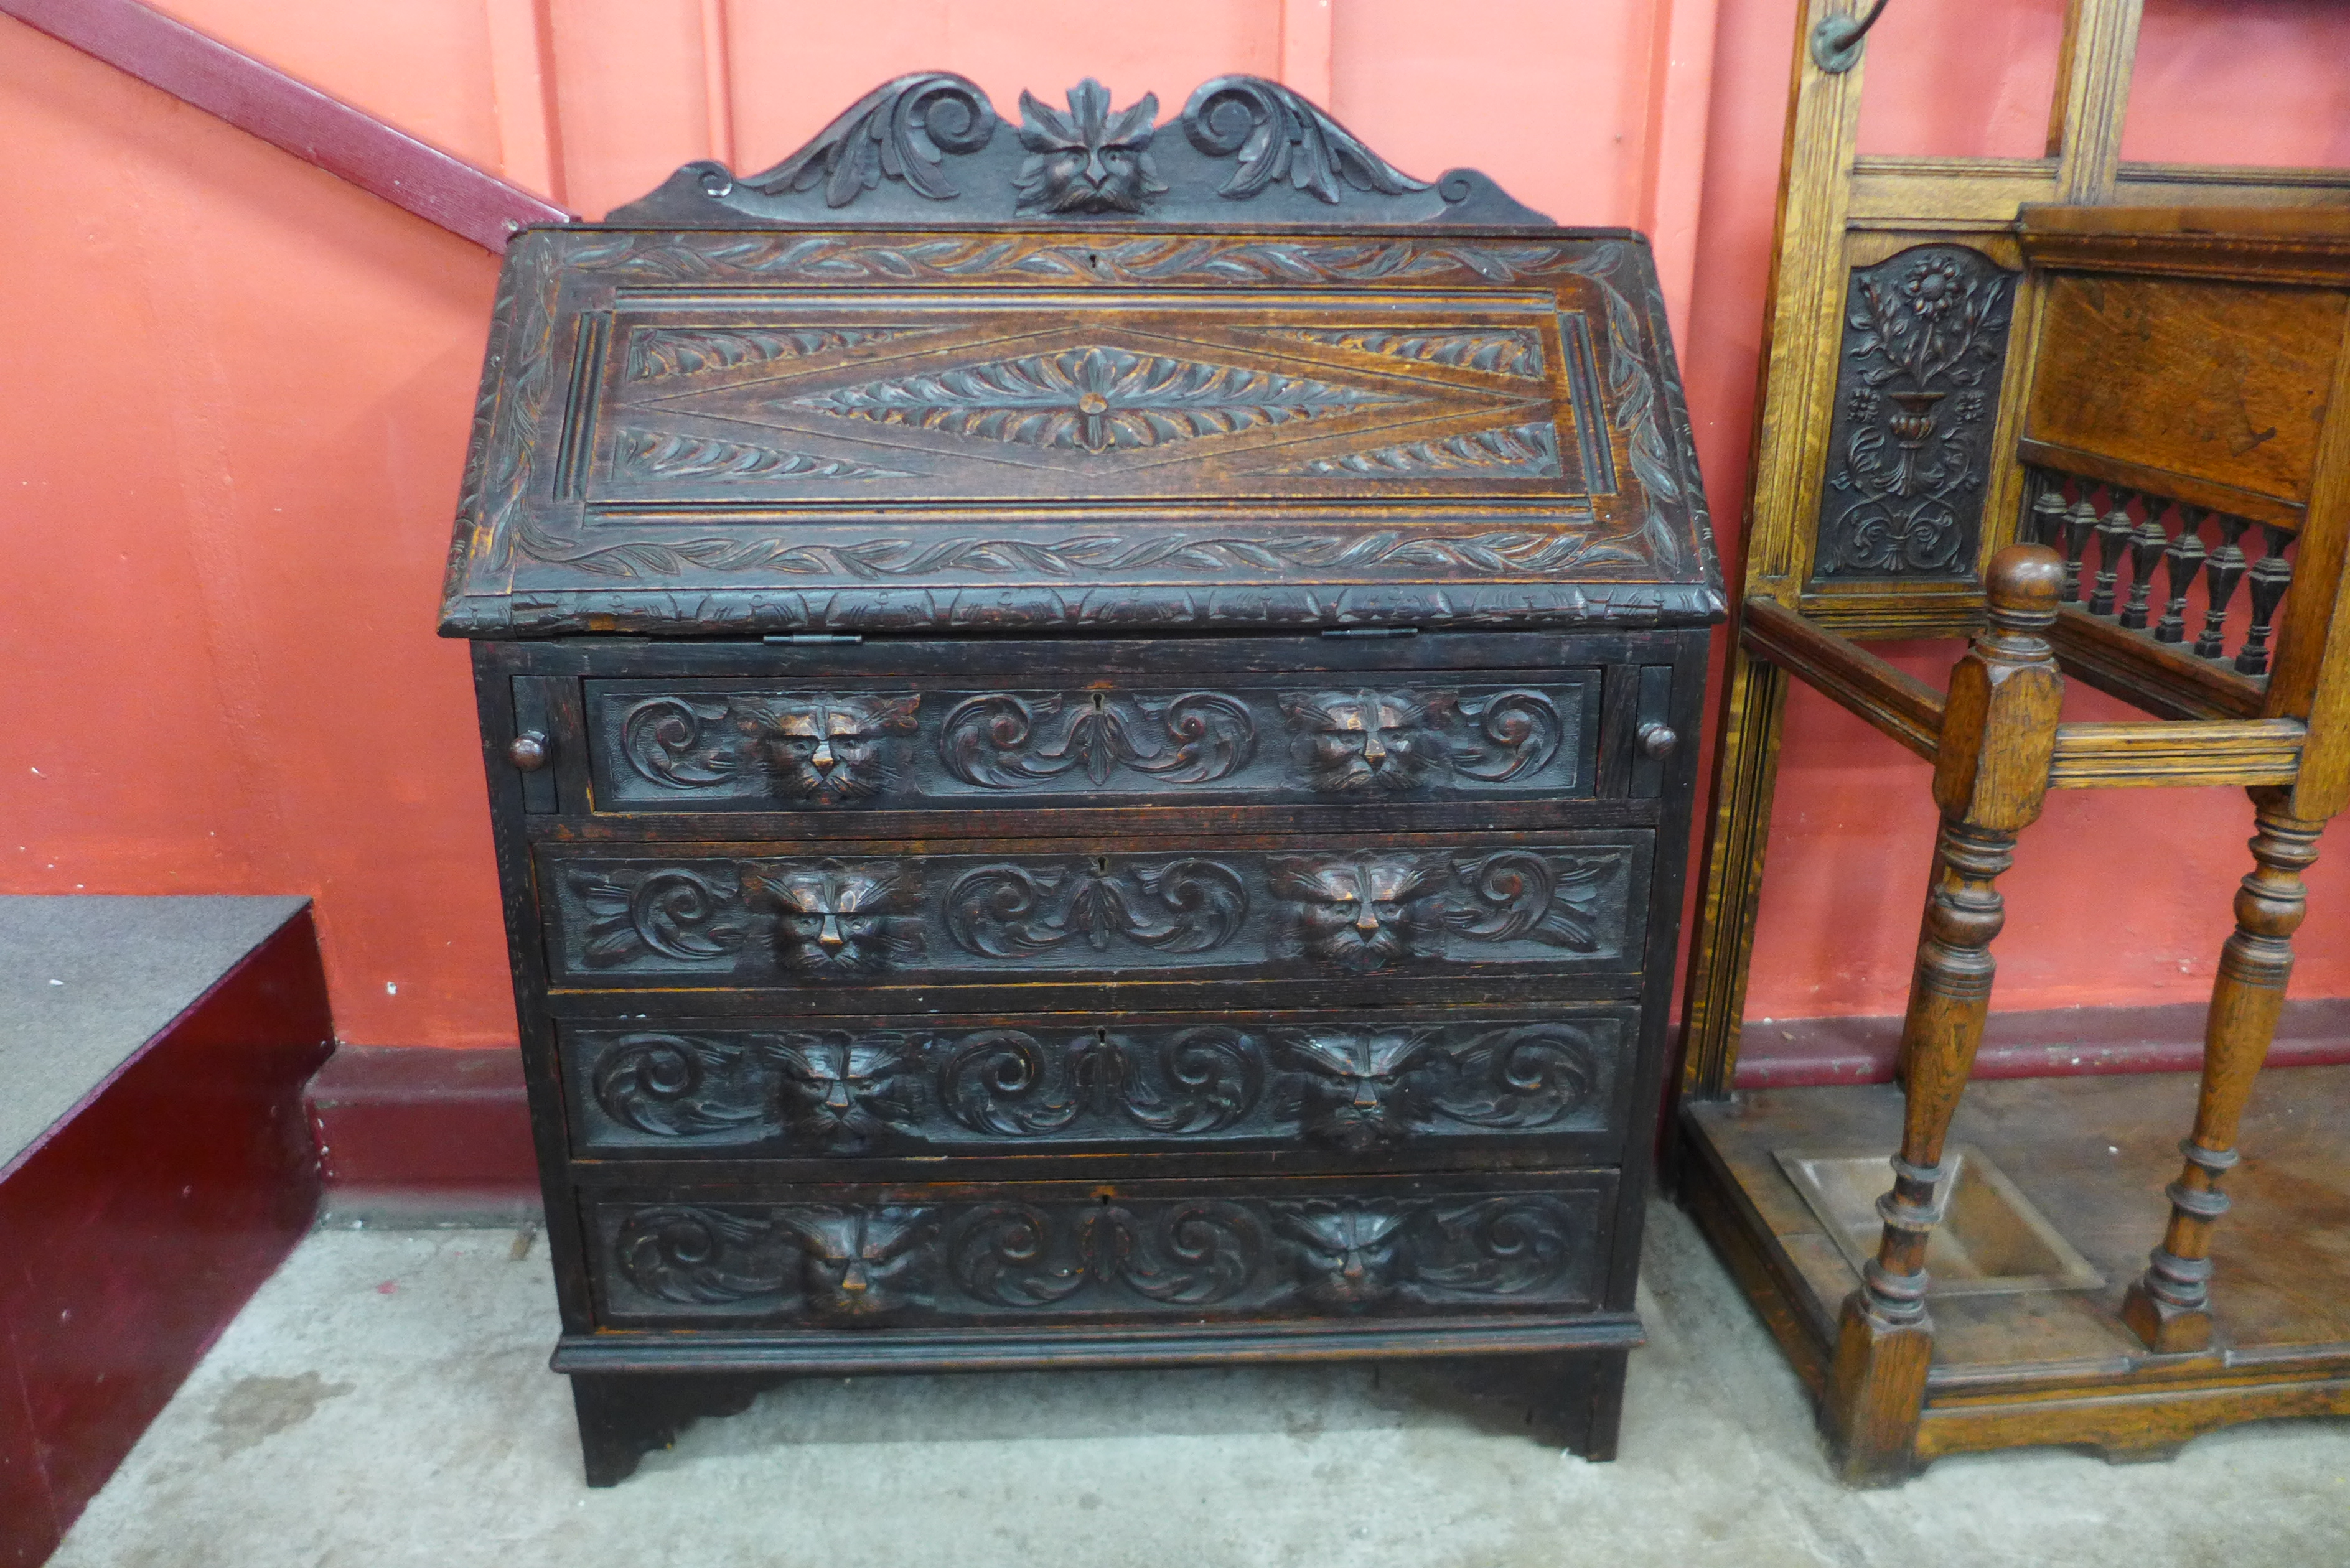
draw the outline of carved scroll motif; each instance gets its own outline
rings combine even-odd
[[[628,1036],[608,1047],[596,1064],[591,1085],[597,1103],[613,1119],[639,1132],[671,1137],[688,1137],[735,1131],[763,1132],[774,1127],[775,1074],[755,1044],[744,1039],[716,1040],[666,1033],[645,1033]]]
[[[744,927],[732,916],[738,909],[736,889],[723,879],[678,868],[613,870],[575,870],[567,877],[567,888],[588,911],[588,924],[580,957],[589,967],[608,967],[652,954],[688,964],[731,959],[745,940]]]
[[[1090,1284],[1160,1303],[1199,1308],[1236,1295],[1257,1273],[1265,1250],[1261,1224],[1241,1203],[1202,1200],[1156,1207],[1143,1215],[1123,1206],[1049,1209],[1026,1203],[996,1203],[980,1209],[961,1225],[951,1249],[951,1272],[966,1294],[1014,1309],[1066,1303]]]
[[[1512,1024],[1450,1043],[1444,1031],[1427,1028],[1371,1029],[1330,1027],[1299,1030],[1281,1038],[1282,1060],[1295,1069],[1287,1108],[1307,1137],[1353,1152],[1399,1143],[1448,1123],[1518,1132],[1556,1124],[1587,1106],[1603,1080],[1599,1058],[1587,1036],[1571,1024]]]
[[[1211,158],[1235,157],[1237,167],[1218,192],[1228,199],[1245,200],[1283,181],[1335,206],[1341,201],[1341,182],[1359,191],[1395,194],[1428,187],[1389,166],[1322,109],[1284,85],[1255,77],[1228,76],[1209,80],[1194,91],[1182,112],[1181,126],[1194,147]]]
[[[964,783],[987,789],[1017,790],[1077,772],[1100,787],[1121,767],[1176,784],[1220,780],[1245,766],[1253,754],[1256,731],[1244,701],[1214,692],[1190,692],[1159,701],[1095,691],[1077,703],[1057,695],[1037,700],[999,692],[967,699],[950,713],[940,730],[937,753],[949,772]]]
[[[1817,576],[1970,576],[1989,465],[1989,446],[2010,322],[2012,275],[1968,245],[1935,244],[1912,247],[1851,276],[1814,572]]]
[[[1444,919],[1454,933],[1472,940],[1491,942],[1531,941],[1583,952],[1596,951],[1599,944],[1594,918],[1599,888],[1613,867],[1607,863],[1523,851],[1505,851],[1457,862],[1454,868],[1461,893],[1447,907]]]
[[[1531,943],[1584,952],[1598,952],[1601,895],[1621,862],[1526,850],[1511,850],[1451,861],[1432,856],[1305,856],[1275,857],[1269,865],[1269,881],[1288,919],[1282,939],[1303,957],[1358,974],[1382,971],[1442,952],[1448,942]]]
[[[1517,1192],[1456,1198],[1137,1199],[1124,1202],[1002,1199],[913,1205],[856,1203],[717,1207],[668,1203],[628,1210],[612,1237],[612,1262],[621,1282],[653,1301],[847,1324],[1047,1314],[1245,1312],[1295,1307],[1347,1312],[1511,1300],[1569,1303],[1588,1300],[1595,1226],[1590,1195]]]
[[[1538,773],[1555,759],[1565,729],[1555,701],[1541,692],[1513,691],[1463,698],[1459,692],[1393,690],[1283,692],[1279,701],[1293,731],[1293,759],[1311,788],[1343,794],[1407,794],[1462,778],[1479,784],[1505,784]]]
[[[733,1304],[796,1293],[801,1311],[815,1318],[848,1323],[879,1321],[912,1308],[927,1307],[934,1292],[936,1218],[929,1210],[907,1207],[783,1206],[750,1214],[706,1207],[677,1205],[639,1210],[623,1221],[613,1248],[619,1272],[635,1289],[660,1300],[690,1304]]]
[[[596,1062],[591,1086],[598,1105],[616,1121],[639,1132],[679,1139],[733,1134],[733,1141],[772,1137],[787,1128],[794,1144],[829,1153],[861,1153],[888,1132],[910,1130],[920,1109],[904,1094],[912,1047],[907,1037],[892,1031],[854,1034],[832,1032],[717,1036],[647,1033],[626,1036],[608,1046]]]
[[[1104,1029],[1050,1048],[1022,1030],[991,1030],[967,1038],[943,1061],[939,1073],[939,1098],[951,1116],[977,1133],[1031,1138],[1067,1131],[1080,1124],[1121,1120],[1150,1132],[1188,1137],[1217,1132],[1244,1118],[1256,1106],[1263,1085],[1262,1046],[1246,1035],[1223,1026],[1206,1026],[1180,1032],[1162,1041],[1155,1052],[1143,1052]]]
[[[957,943],[970,952],[991,958],[1012,958],[1044,953],[1078,939],[1098,951],[1122,940],[1172,953],[1201,953],[1217,949],[1238,933],[1249,905],[1242,878],[1228,867],[1203,857],[1189,857],[1167,861],[1126,863],[1116,869],[1099,858],[1070,867],[1000,863],[968,870],[950,888],[943,905],[944,923]]]
[[[818,133],[806,146],[773,168],[733,182],[770,195],[822,187],[827,206],[839,208],[886,181],[901,182],[925,199],[950,200],[959,192],[941,176],[941,153],[970,153],[988,144],[998,120],[987,96],[970,79],[951,73],[925,73],[899,77],[868,94]]]
[[[635,773],[659,785],[690,789],[733,785],[746,779],[764,779],[765,794],[823,805],[847,804],[879,794],[897,775],[902,756],[897,738],[915,730],[920,696],[853,696],[816,692],[702,700],[686,697],[655,697],[638,701],[627,711],[619,725],[620,753]]]
[[[1378,1201],[1319,1200],[1272,1205],[1274,1222],[1286,1241],[1290,1268],[1304,1298],[1326,1310],[1353,1311],[1380,1305],[1394,1298],[1420,1302],[1462,1296],[1505,1296],[1553,1291],[1579,1261],[1573,1242],[1580,1227],[1565,1201],[1543,1195],[1522,1195],[1443,1207],[1403,1199]]]

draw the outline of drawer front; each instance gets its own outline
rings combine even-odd
[[[1627,1120],[1638,1014],[1629,1006],[1423,1010],[1360,1014],[964,1016],[899,1021],[786,1020],[662,1028],[564,1027],[558,1032],[575,1153],[584,1158],[860,1160],[979,1155],[1298,1151],[1354,1158],[1538,1142],[1582,1163],[1617,1158]]]
[[[1315,801],[1387,802],[1587,796],[1593,792],[1602,673],[1590,670],[1391,676],[1317,672],[1192,683],[992,687],[899,680],[819,687],[738,680],[588,680],[585,695],[592,792],[598,811],[629,813],[987,809],[1163,804],[1264,805]]]
[[[754,1198],[586,1199],[600,1322],[617,1327],[719,1323],[818,1328],[1274,1318],[1362,1314],[1410,1315],[1587,1312],[1596,1309],[1607,1264],[1616,1173],[1583,1170],[1511,1177],[1259,1183],[1032,1184],[787,1189]]]
[[[1395,836],[1347,845],[1262,839],[1147,852],[1067,840],[962,845],[959,854],[907,855],[895,845],[843,844],[828,854],[778,854],[775,845],[700,846],[667,856],[541,847],[538,865],[550,968],[558,986],[599,988],[768,987],[826,990],[910,984],[999,985],[1051,981],[1189,980],[1628,971],[1639,967],[1653,833],[1627,829],[1572,834]]]

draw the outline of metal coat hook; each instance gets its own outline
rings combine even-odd
[[[1810,36],[1809,46],[1813,60],[1821,71],[1835,75],[1850,70],[1860,60],[1864,38],[1886,9],[1888,0],[1877,0],[1864,19],[1842,16],[1825,16],[1816,24]]]

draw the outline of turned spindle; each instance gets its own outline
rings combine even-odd
[[[2056,617],[2065,562],[2047,547],[2019,544],[1994,556],[1988,576],[1989,624],[1952,671],[1933,784],[1941,824],[1903,1034],[1905,1123],[1891,1189],[1877,1206],[1883,1226],[1876,1256],[1864,1267],[1862,1284],[1843,1303],[1828,1410],[1845,1478],[1862,1484],[1899,1479],[1912,1462],[1932,1344],[1925,1258],[1940,1210],[1945,1141],[1982,1035],[1995,965],[1990,949],[2004,919],[1995,879],[2012,865],[2018,832],[2038,817],[2048,779],[2064,685],[2045,634]]]
[[[2193,583],[2204,562],[2206,548],[2199,531],[2208,512],[2203,508],[2183,504],[2178,506],[2179,530],[2164,551],[2167,601],[2164,615],[2153,630],[2156,640],[2178,644],[2185,639],[2187,600]]]
[[[2128,553],[2137,528],[2126,512],[2133,493],[2111,486],[2106,493],[2110,508],[2095,525],[2099,556],[2093,590],[2087,607],[2094,615],[2109,616],[2114,613],[2121,563]]]
[[[2099,514],[2092,498],[2093,487],[2085,481],[2074,481],[2076,498],[2065,515],[2063,535],[2063,562],[2064,576],[2061,602],[2078,603],[2083,599],[2081,580],[2087,544],[2096,527]]]
[[[2118,618],[2125,628],[2144,630],[2148,625],[2151,592],[2156,571],[2169,540],[2161,518],[2169,504],[2161,498],[2149,495],[2141,498],[2145,516],[2131,535],[2129,550],[2133,576],[2126,602]]]
[[[2224,657],[2224,625],[2230,603],[2247,569],[2246,558],[2238,542],[2250,524],[2245,519],[2220,514],[2220,520],[2221,544],[2209,554],[2206,562],[2207,607],[2202,628],[2193,648],[2199,657],[2216,659]]]
[[[2294,536],[2286,529],[2263,524],[2265,553],[2248,571],[2248,592],[2251,614],[2246,639],[2233,663],[2239,673],[2256,676],[2267,674],[2270,653],[2269,647],[2274,618],[2293,580],[2293,565],[2284,553]]]

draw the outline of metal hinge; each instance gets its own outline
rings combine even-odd
[[[1324,628],[1320,634],[1323,638],[1344,639],[1379,639],[1400,638],[1418,635],[1419,628],[1366,627],[1362,628]]]
[[[763,638],[763,641],[769,644],[805,645],[847,645],[861,644],[863,636],[855,634],[800,633],[768,635]]]

